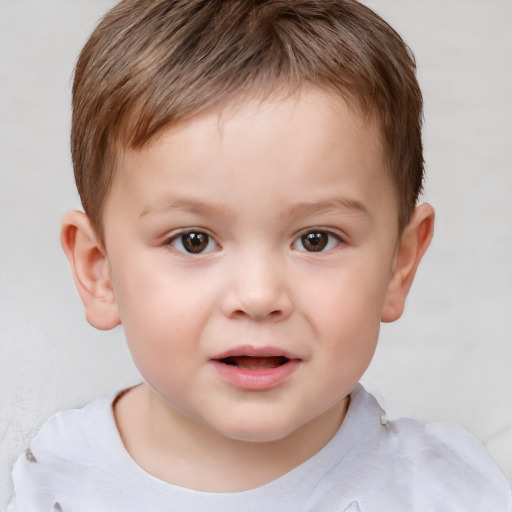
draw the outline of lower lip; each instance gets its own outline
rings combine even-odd
[[[245,390],[254,391],[263,391],[275,388],[288,378],[299,366],[300,360],[291,360],[284,364],[273,368],[247,369],[228,365],[216,360],[212,360],[211,362],[224,381],[234,386]]]

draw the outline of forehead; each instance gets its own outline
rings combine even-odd
[[[298,202],[307,200],[306,196],[327,194],[334,181],[346,180],[346,185],[372,188],[371,196],[381,187],[389,188],[390,182],[384,162],[380,132],[374,119],[362,113],[339,96],[316,89],[305,89],[293,94],[285,94],[262,97],[239,97],[165,129],[144,147],[138,150],[129,149],[122,152],[119,168],[113,186],[114,191],[126,193],[130,190],[143,189],[144,182],[159,183],[145,199],[145,210],[158,209],[158,204],[167,201],[166,196],[179,194],[180,187],[193,190],[196,198],[206,200],[216,196],[217,201],[228,201],[236,187],[239,197],[250,203],[254,192],[266,183],[268,188],[287,187],[286,196],[295,195]]]
[[[309,143],[328,143],[333,138],[341,145],[348,139],[346,127],[352,133],[362,134],[371,150],[383,153],[383,147],[379,120],[373,111],[364,111],[356,100],[350,102],[338,92],[327,91],[316,86],[304,86],[292,92],[284,84],[272,92],[263,88],[243,93],[238,93],[195,115],[177,121],[160,129],[154,136],[141,147],[131,147],[121,144],[118,149],[121,170],[131,160],[167,145],[193,145],[200,142],[223,141],[229,130],[240,133],[251,133],[255,147],[269,141],[269,137],[276,137],[280,132],[267,130],[270,126],[281,128],[283,137],[290,132],[294,136],[305,135]],[[320,125],[325,129],[321,132],[315,131]],[[200,153],[203,148],[197,147],[195,152]]]

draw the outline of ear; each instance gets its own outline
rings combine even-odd
[[[432,239],[434,227],[434,210],[429,204],[423,204],[416,208],[410,223],[404,230],[398,247],[393,268],[381,317],[382,322],[391,322],[397,320],[403,313],[405,301],[413,281],[418,266]]]
[[[65,216],[62,223],[61,236],[61,244],[71,266],[76,286],[83,302],[87,320],[92,326],[102,330],[108,330],[120,324],[120,319],[111,279],[109,263],[103,246],[85,213],[77,211],[72,211]]]

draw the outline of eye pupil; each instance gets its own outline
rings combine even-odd
[[[209,236],[203,233],[189,233],[182,235],[181,239],[183,246],[187,252],[194,253],[199,253],[203,251],[207,248],[209,241]]]
[[[301,237],[301,241],[303,246],[307,251],[314,252],[318,252],[323,250],[327,245],[329,240],[327,234],[322,232],[313,232],[305,234]]]

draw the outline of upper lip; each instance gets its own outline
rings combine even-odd
[[[232,348],[215,355],[210,359],[215,360],[219,360],[231,357],[240,357],[244,356],[253,357],[284,357],[291,360],[301,360],[301,357],[293,353],[275,346],[261,346],[245,345]]]

